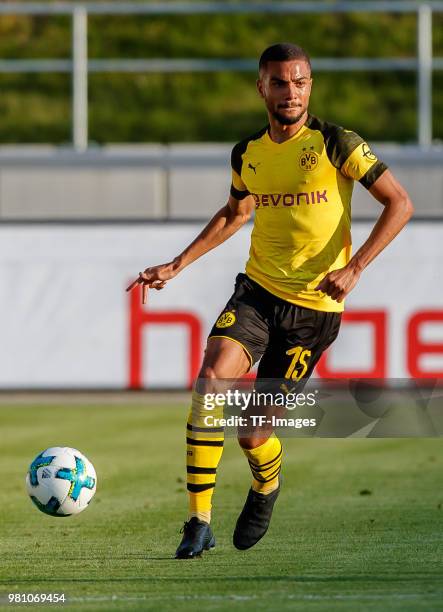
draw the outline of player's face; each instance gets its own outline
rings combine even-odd
[[[309,64],[301,59],[281,62],[269,62],[261,72],[257,85],[258,91],[263,98],[268,111],[281,125],[291,125],[297,123],[307,110],[311,91],[312,82]]]

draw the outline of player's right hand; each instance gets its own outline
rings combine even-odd
[[[167,264],[163,264],[147,268],[146,268],[144,272],[140,272],[138,278],[133,281],[125,290],[129,292],[139,285],[142,285],[143,290],[142,293],[142,301],[144,305],[147,301],[148,288],[153,288],[157,290],[160,290],[164,288],[167,282],[176,276],[178,272],[176,263],[174,261]]]

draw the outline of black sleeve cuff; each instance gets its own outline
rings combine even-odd
[[[241,191],[237,189],[231,183],[230,193],[232,196],[238,200],[242,200],[250,194],[249,190]]]
[[[359,181],[366,189],[369,189],[382,174],[388,168],[387,165],[380,161],[379,161],[373,165]]]

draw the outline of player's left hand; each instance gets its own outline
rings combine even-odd
[[[346,296],[354,287],[358,281],[361,273],[353,267],[345,266],[345,267],[328,273],[317,286],[315,289],[323,292],[339,303],[343,301]]]

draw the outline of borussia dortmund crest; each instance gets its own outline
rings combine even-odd
[[[309,148],[311,149],[303,148],[303,152],[299,158],[299,166],[302,170],[307,171],[313,171],[317,169],[319,161],[319,155],[315,152],[313,147]]]
[[[232,312],[229,311],[224,313],[217,319],[216,326],[218,328],[226,328],[231,326],[235,323],[236,319],[234,312]]]

